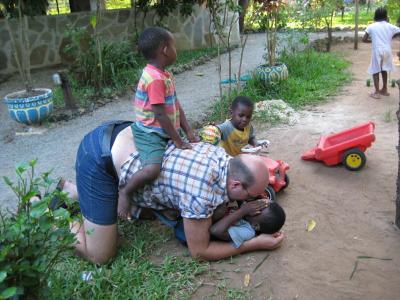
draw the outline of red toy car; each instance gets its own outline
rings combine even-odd
[[[283,190],[288,187],[289,183],[289,178],[286,172],[289,168],[289,166],[286,162],[279,160],[276,161],[268,157],[264,156],[260,156],[263,160],[268,168],[269,172],[269,184],[266,188],[263,197],[268,198],[273,201],[276,201],[276,192]]]
[[[285,189],[289,184],[289,178],[286,172],[289,168],[289,166],[286,162],[279,160],[274,160],[266,156],[258,155],[263,160],[269,171],[269,184],[266,188],[264,193],[262,196],[276,202],[276,193],[280,191]],[[242,153],[253,154],[258,154],[262,148],[269,145],[271,143],[267,140],[262,140],[258,141],[261,146],[252,147],[248,146],[242,148]]]
[[[303,154],[301,158],[304,160],[315,160],[322,161],[329,166],[335,165],[342,163],[348,170],[355,171],[361,170],[365,165],[366,161],[366,157],[364,153],[368,147],[370,147],[375,140],[374,130],[376,125],[372,122],[368,122],[346,130],[333,134],[321,137],[316,147]]]

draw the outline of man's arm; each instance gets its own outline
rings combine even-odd
[[[362,39],[362,42],[366,43],[370,43],[373,42],[369,39],[369,35],[366,31]]]
[[[250,240],[245,242],[238,248],[234,248],[230,243],[222,242],[210,241],[210,228],[212,223],[211,218],[203,219],[190,219],[184,218],[184,226],[188,247],[192,257],[209,261],[222,259],[242,253],[252,251],[266,249],[270,250],[278,247],[283,239],[283,234],[268,235],[262,234]]]

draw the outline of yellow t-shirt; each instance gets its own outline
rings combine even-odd
[[[216,126],[221,130],[221,141],[220,145],[224,148],[227,153],[232,156],[235,156],[241,153],[241,149],[248,144],[250,140],[254,138],[253,128],[251,124],[245,127],[243,131],[236,129],[233,125],[229,119],[223,123]]]

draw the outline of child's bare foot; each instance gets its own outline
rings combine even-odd
[[[390,96],[390,93],[387,92],[387,89],[381,89],[379,92],[380,95],[386,96]]]
[[[131,220],[131,206],[128,198],[124,194],[120,193],[119,195],[117,211],[120,218],[124,220]]]
[[[375,99],[380,99],[381,98],[379,93],[375,92],[371,93],[370,92],[370,97],[374,98]]]

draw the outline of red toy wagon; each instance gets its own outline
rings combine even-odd
[[[301,158],[304,160],[315,160],[322,161],[329,166],[335,165],[342,163],[348,170],[355,171],[361,170],[364,166],[366,162],[366,157],[364,153],[369,146],[375,141],[375,137],[374,133],[375,125],[372,121],[341,132],[321,137],[316,147],[303,154]]]

